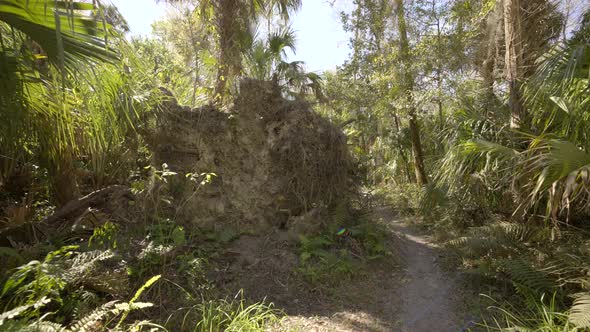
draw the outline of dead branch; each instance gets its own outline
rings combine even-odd
[[[42,219],[41,223],[50,225],[61,219],[65,218],[77,212],[82,213],[91,207],[96,207],[105,204],[105,199],[115,195],[120,196],[126,195],[130,193],[130,189],[128,187],[120,185],[113,185],[93,192],[85,196],[75,200],[72,200],[52,214]]]

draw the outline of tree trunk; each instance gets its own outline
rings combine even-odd
[[[441,19],[436,10],[436,1],[432,1],[432,12],[436,19],[437,38],[436,47],[437,52],[438,56],[436,62],[437,63],[436,70],[437,92],[437,102],[439,121],[440,129],[443,130],[444,128],[444,115],[442,98],[443,92],[442,85],[443,87],[443,80],[442,76],[443,72],[443,63],[442,63],[444,56],[442,41]]]
[[[483,44],[485,45],[485,57],[482,62],[480,69],[480,74],[482,77],[487,106],[485,111],[489,111],[493,110],[495,97],[494,88],[495,78],[494,73],[496,66],[496,57],[499,51],[504,28],[502,19],[503,15],[503,3],[498,0],[493,11],[488,14],[486,25],[486,31],[484,35],[485,40]]]
[[[194,65],[193,91],[191,101],[191,107],[195,107],[196,98],[196,94],[197,88],[199,84],[199,53],[198,44],[199,40],[197,39],[191,19],[192,13],[187,11],[185,12],[187,24],[189,28],[191,43],[193,47]]]
[[[506,78],[509,90],[509,103],[511,110],[511,117],[510,128],[520,128],[525,118],[525,109],[522,100],[520,88],[520,84],[523,77],[522,72],[523,67],[522,38],[522,24],[520,0],[504,0],[503,12],[505,36],[505,56]]]
[[[412,144],[412,150],[414,158],[415,174],[416,174],[417,184],[424,185],[428,183],[428,179],[425,170],[423,160],[423,152],[421,144],[420,133],[420,129],[416,115],[415,110],[410,113],[409,125]]]
[[[412,59],[411,58],[406,26],[403,0],[396,0],[398,28],[400,36],[400,52],[403,69],[404,85],[408,110],[410,135],[412,144],[412,148],[415,172],[418,184],[423,185],[427,184],[428,180],[424,166],[422,149],[420,135],[420,129],[413,98],[414,79],[411,68]]]
[[[218,69],[214,94],[214,98],[215,102],[219,102],[223,100],[227,93],[227,83],[229,76],[233,76],[239,74],[241,63],[241,56],[239,46],[237,41],[238,37],[238,32],[240,28],[239,7],[237,2],[233,0],[220,0],[217,4],[216,12],[217,18],[217,24],[219,36],[219,46]]]
[[[403,148],[400,143],[400,147],[399,149],[401,158],[402,158],[404,172],[406,176],[408,183],[412,183],[416,181],[413,177],[412,179],[411,173],[409,167],[408,159],[405,152]],[[393,116],[396,129],[398,136],[401,132],[400,125],[399,117],[398,119],[397,113],[394,112]]]
[[[49,170],[52,180],[52,186],[58,206],[62,206],[80,196],[79,189],[77,183],[77,179],[72,157],[70,151],[63,151],[61,155],[56,157],[58,160],[51,162]]]

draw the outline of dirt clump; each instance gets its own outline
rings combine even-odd
[[[239,94],[232,105],[223,111],[209,105],[194,109],[179,105],[171,95],[160,105],[163,112],[159,115],[155,132],[149,140],[156,168],[165,163],[173,173],[194,175],[189,177],[180,176],[168,185],[176,201],[183,206],[180,215],[182,220],[200,225],[213,225],[222,220],[232,220],[265,227],[269,225],[284,225],[289,217],[296,216],[318,207],[329,207],[354,189],[350,176],[352,163],[347,148],[346,138],[340,129],[312,110],[309,104],[300,100],[286,100],[272,83],[248,79],[241,82]],[[214,173],[209,184],[199,185],[206,173]]]

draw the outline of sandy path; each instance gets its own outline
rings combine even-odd
[[[439,265],[441,250],[432,244],[427,235],[422,234],[414,227],[403,222],[391,208],[385,208],[376,210],[375,217],[391,232],[388,246],[392,252],[392,256],[372,266],[363,277],[350,282],[340,288],[330,297],[317,296],[307,297],[298,297],[298,303],[310,310],[293,310],[293,304],[282,306],[289,315],[284,322],[284,331],[329,332],[365,332],[369,331],[382,332],[463,332],[467,315],[460,313],[458,309],[462,294],[458,276],[444,271]],[[317,300],[320,304],[314,304],[313,300]]]
[[[402,301],[402,309],[399,319],[402,331],[419,332],[423,331],[454,332],[462,331],[461,315],[457,313],[457,299],[458,293],[457,276],[447,273],[441,269],[438,263],[439,257],[439,251],[432,243],[427,236],[419,234],[412,226],[406,225],[396,218],[391,217],[391,213],[385,212],[385,218],[390,219],[390,227],[399,235],[401,243],[399,247],[401,262],[404,268],[403,282],[399,291]]]

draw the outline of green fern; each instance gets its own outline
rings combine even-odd
[[[76,331],[87,331],[91,329],[96,323],[101,321],[104,318],[113,313],[113,311],[116,301],[112,301],[107,303],[106,303],[99,307],[95,309],[90,313],[76,322],[72,325],[71,330]]]
[[[41,320],[30,324],[22,331],[29,332],[71,332],[71,331],[61,325],[61,324],[48,321]]]
[[[3,287],[0,298],[10,297],[10,302],[19,303],[34,303],[43,297],[47,297],[61,304],[63,300],[60,293],[69,285],[74,286],[81,282],[95,270],[96,265],[100,262],[113,257],[113,253],[109,251],[76,252],[78,246],[66,246],[49,253],[43,261],[32,261],[15,269],[14,273],[8,278]]]
[[[22,315],[28,311],[32,308],[38,309],[44,306],[52,300],[44,297],[37,301],[37,302],[20,306],[13,309],[0,314],[0,327],[7,321],[12,320]]]
[[[125,305],[129,306],[124,310],[123,310],[123,314],[117,325],[117,329],[121,325],[131,311],[137,309],[141,309],[142,306],[146,304],[142,303],[135,303],[139,298],[143,292],[160,279],[161,275],[156,275],[148,280],[143,286],[139,288],[131,300]],[[124,309],[123,307],[118,307],[119,310]]]
[[[342,226],[347,225],[350,220],[350,213],[348,205],[346,202],[341,202],[336,205],[332,212],[332,222],[341,227]]]
[[[138,290],[133,298],[128,302],[121,303],[117,301],[108,302],[95,309],[74,323],[68,328],[60,324],[46,320],[44,315],[39,319],[34,319],[26,313],[33,309],[38,310],[51,300],[45,297],[35,303],[21,306],[0,314],[0,325],[3,331],[49,331],[82,332],[93,331],[97,329],[97,326],[104,326],[103,322],[108,322],[121,315],[120,319],[113,331],[136,331],[132,328],[128,329],[122,329],[121,327],[124,321],[131,311],[152,307],[154,304],[145,302],[136,302],[141,294],[160,278],[159,274],[149,280]],[[149,326],[156,329],[165,330],[164,328],[156,324],[144,321],[133,326]],[[16,319],[21,316],[23,319]]]
[[[542,228],[535,227],[530,225],[502,222],[498,222],[490,225],[479,227],[473,227],[468,230],[467,235],[447,242],[448,246],[458,250],[463,253],[466,257],[473,258],[479,258],[491,254],[496,258],[506,257],[522,248],[527,243],[539,241],[546,237],[547,232]]]
[[[500,264],[519,293],[524,296],[527,300],[532,300],[536,303],[537,299],[546,294],[555,294],[558,287],[555,279],[545,270],[537,268],[527,261],[521,258],[517,259],[508,259],[502,260]]]

